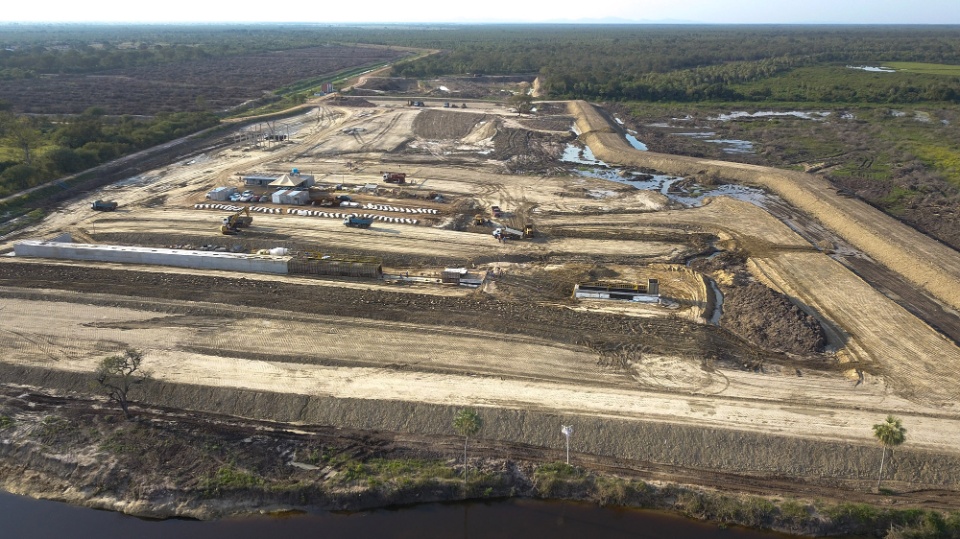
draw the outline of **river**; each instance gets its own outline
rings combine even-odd
[[[360,538],[473,539],[545,538],[558,539],[593,537],[607,539],[631,538],[636,539],[785,539],[793,536],[735,528],[721,529],[716,523],[705,523],[659,512],[604,508],[589,504],[516,499],[502,501],[419,505],[400,509],[387,509],[347,514],[324,513],[282,517],[253,517],[204,522],[183,520],[143,520],[113,512],[93,510],[56,502],[37,500],[0,492],[0,537],[23,539],[63,539],[67,538],[206,539],[225,537],[232,539],[261,539],[271,537],[290,539],[329,537],[340,539]]]

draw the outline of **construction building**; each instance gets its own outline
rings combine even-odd
[[[254,174],[242,176],[242,180],[246,186],[264,186],[284,188],[307,188],[315,184],[315,176],[308,174],[302,174],[295,168],[288,174]]]
[[[471,273],[465,268],[445,268],[441,274],[441,282],[445,284],[452,284],[460,286],[477,287],[482,286],[484,279],[484,275],[480,273]]]
[[[233,187],[218,187],[207,193],[206,198],[211,200],[220,201],[225,201],[229,200],[231,195],[237,193],[237,189]]]
[[[592,299],[619,300],[652,303],[658,303],[660,298],[658,279],[648,279],[646,283],[583,282],[576,285],[574,289],[574,297],[580,299]]]
[[[271,200],[274,204],[305,205],[310,202],[310,192],[306,190],[288,189],[281,189],[271,195]]]

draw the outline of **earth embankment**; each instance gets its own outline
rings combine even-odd
[[[721,471],[749,476],[806,478],[809,482],[828,476],[832,482],[873,484],[882,457],[878,446],[825,439],[814,439],[738,430],[627,419],[597,417],[589,420],[581,417],[570,448],[575,455],[582,453],[695,470]],[[141,402],[152,406],[298,424],[326,425],[359,430],[401,432],[418,435],[450,436],[457,407],[420,402],[341,398],[160,382],[149,382]],[[479,437],[487,443],[509,442],[562,450],[564,441],[559,428],[572,417],[546,409],[480,408],[484,426]],[[885,479],[889,485],[903,482],[913,488],[936,488],[955,489],[960,487],[960,455],[905,447],[896,449],[895,458],[885,460]],[[0,378],[72,393],[84,393],[89,390],[89,380],[82,374],[24,366],[0,364]]]
[[[951,248],[915,230],[861,201],[839,195],[826,180],[814,175],[744,164],[661,154],[633,149],[619,132],[591,105],[581,100],[569,104],[582,140],[590,147],[596,157],[608,163],[644,167],[675,175],[712,175],[728,180],[768,189],[792,205],[809,214],[866,254],[915,283],[937,298],[956,309],[960,309],[960,289],[956,285],[960,280],[960,256]]]

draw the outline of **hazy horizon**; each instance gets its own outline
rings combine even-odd
[[[414,3],[371,3],[360,18],[358,8],[348,4],[319,3],[291,0],[282,4],[282,9],[270,9],[272,5],[242,0],[228,4],[207,5],[183,0],[168,0],[160,11],[135,3],[112,0],[93,0],[83,3],[57,0],[49,3],[22,3],[6,6],[0,16],[0,23],[34,23],[177,24],[184,23],[217,24],[243,23],[418,24],[444,23],[465,24],[537,23],[652,24],[736,24],[921,25],[960,24],[960,3],[955,0],[921,0],[914,2],[895,0],[848,0],[844,2],[813,0],[803,3],[783,3],[766,0],[735,0],[728,2],[709,0],[679,0],[671,4],[649,1],[612,0],[585,10],[583,2],[556,0],[546,9],[537,4],[497,0],[469,5],[430,0]]]

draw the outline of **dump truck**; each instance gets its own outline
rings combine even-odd
[[[383,172],[382,175],[383,181],[387,183],[404,184],[406,183],[406,174],[397,172]]]
[[[117,209],[118,203],[114,201],[109,201],[97,200],[92,203],[92,209],[98,211],[113,211]]]
[[[534,237],[534,230],[533,225],[528,224],[521,230],[503,226],[495,229],[492,233],[493,236],[499,240],[506,239],[526,239]]]
[[[343,220],[343,224],[348,227],[365,228],[370,228],[373,222],[373,218],[364,218],[357,216],[349,216]]]

